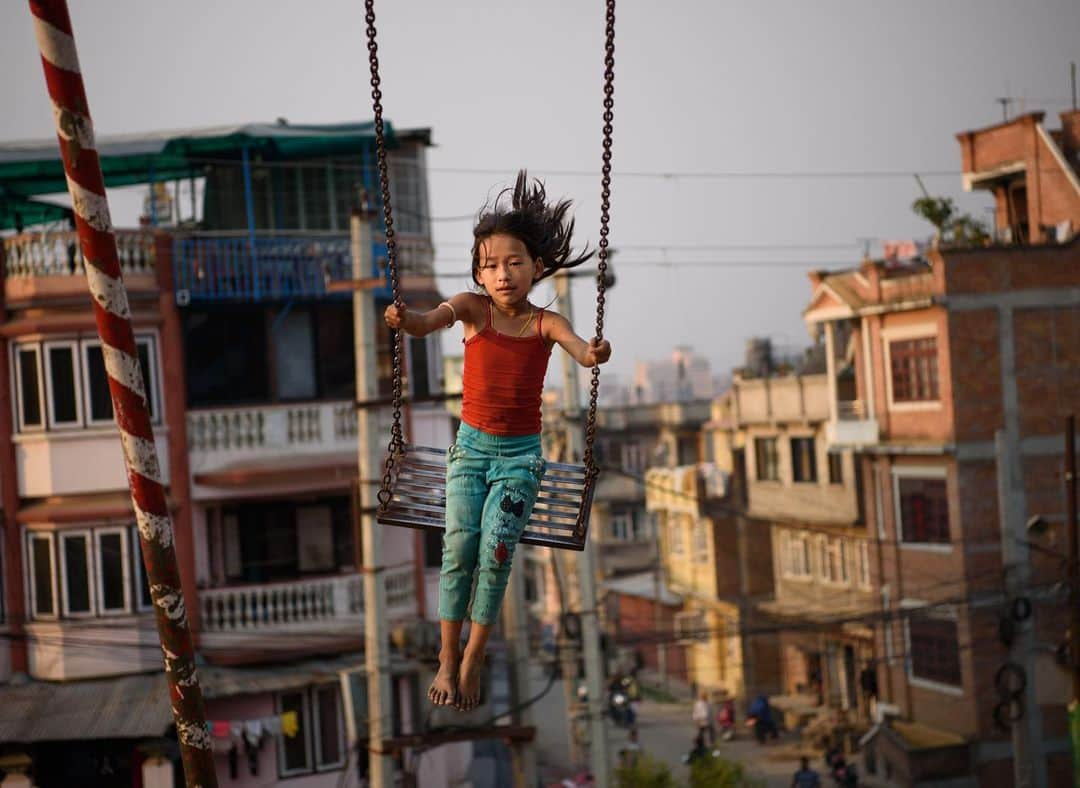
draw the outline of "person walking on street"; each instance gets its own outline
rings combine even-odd
[[[795,772],[792,779],[791,788],[821,788],[822,784],[818,772],[810,768],[808,757],[801,757],[801,765],[799,770]]]
[[[707,740],[709,748],[715,745],[715,732],[713,724],[713,716],[707,693],[702,691],[693,706],[692,717],[694,723],[703,742]]]

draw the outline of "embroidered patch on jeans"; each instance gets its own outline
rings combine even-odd
[[[494,553],[497,563],[501,565],[507,561],[509,551],[504,541],[499,541]]]
[[[500,507],[503,512],[512,513],[519,518],[523,516],[524,512],[524,501],[513,501],[510,495],[505,495],[501,502]]]

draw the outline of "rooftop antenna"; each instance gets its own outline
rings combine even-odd
[[[1007,122],[1009,118],[1008,117],[1009,105],[1013,102],[1013,98],[1009,97],[1000,97],[995,99],[997,103],[1001,104],[1003,117],[1002,118],[1003,122]]]

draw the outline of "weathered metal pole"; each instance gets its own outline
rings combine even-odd
[[[1068,595],[1071,617],[1068,633],[1068,652],[1072,676],[1071,700],[1067,708],[1073,753],[1073,788],[1080,788],[1080,523],[1078,523],[1077,468],[1075,437],[1076,431],[1076,414],[1069,414],[1066,419],[1065,440],[1066,527]]]
[[[123,282],[89,110],[79,66],[66,0],[29,0],[56,127],[98,331],[102,345],[115,419],[119,430],[146,571],[155,612],[187,787],[216,788],[217,784],[202,695],[195,669],[194,654],[174,546],[173,534],[132,327],[126,289]]]

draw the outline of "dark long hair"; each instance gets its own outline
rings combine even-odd
[[[563,199],[549,206],[543,183],[533,178],[531,186],[526,171],[520,170],[513,189],[504,189],[481,209],[473,231],[474,240],[472,248],[472,279],[479,286],[480,246],[485,239],[497,234],[513,236],[524,244],[531,259],[541,259],[544,269],[537,282],[561,269],[576,267],[591,258],[596,252],[585,250],[574,258],[571,248],[574,220],[566,216],[572,202]],[[508,194],[510,198],[508,206],[505,199]]]

